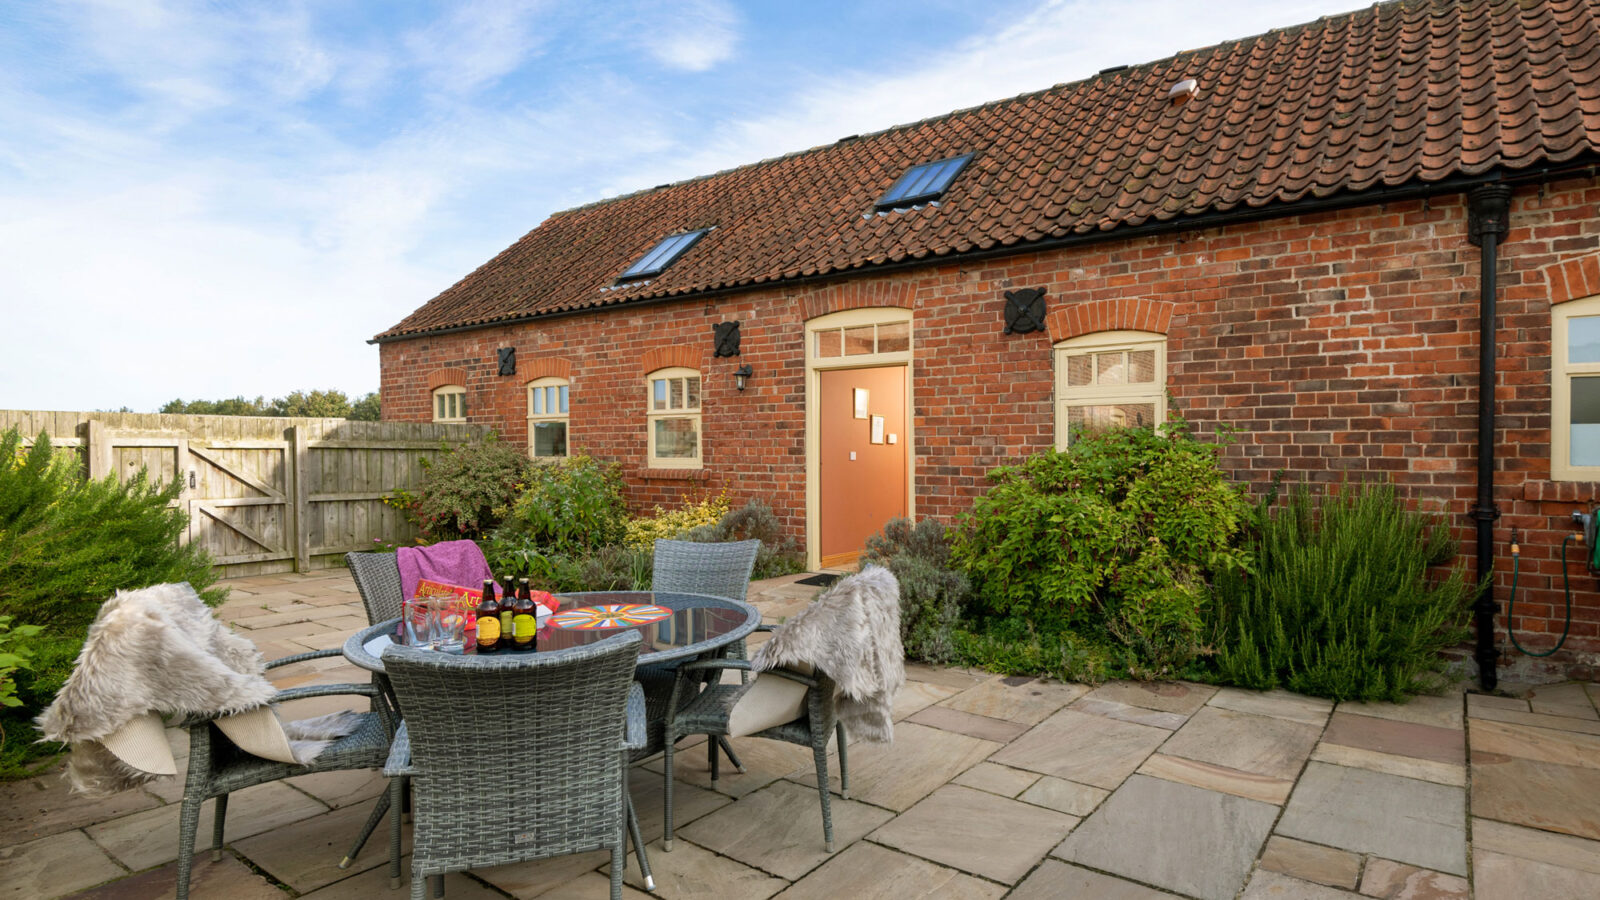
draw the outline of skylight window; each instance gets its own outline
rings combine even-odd
[[[670,236],[662,240],[645,255],[619,276],[619,280],[626,280],[651,276],[660,273],[686,251],[699,239],[706,234],[709,229],[700,229],[694,231]]]
[[[876,204],[879,209],[903,208],[936,199],[943,193],[972,157],[971,153],[934,162],[920,164],[907,171]]]

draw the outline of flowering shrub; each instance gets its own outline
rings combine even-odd
[[[653,547],[655,539],[673,539],[694,528],[719,522],[731,510],[726,492],[694,501],[690,501],[675,509],[665,511],[657,505],[652,515],[632,518],[627,522],[624,543],[631,547],[646,548]]]
[[[481,442],[460,445],[431,460],[424,460],[425,473],[411,505],[424,535],[432,541],[482,537],[499,524],[521,492],[534,466],[523,453],[492,435]],[[384,501],[392,506],[410,501],[409,495],[399,493]]]

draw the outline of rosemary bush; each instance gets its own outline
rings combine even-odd
[[[1225,680],[1256,689],[1279,688],[1341,700],[1395,700],[1434,687],[1445,663],[1440,651],[1462,641],[1474,587],[1460,567],[1434,578],[1428,570],[1455,557],[1456,543],[1442,524],[1406,508],[1390,485],[1366,484],[1315,497],[1303,486],[1293,491],[1285,505],[1265,518],[1254,544],[1255,574],[1225,572],[1218,575],[1210,615],[1217,669]]]
[[[956,659],[955,632],[962,609],[970,597],[970,583],[964,574],[951,568],[948,529],[937,519],[925,519],[914,524],[906,518],[895,518],[886,524],[883,531],[868,540],[861,562],[883,565],[895,575],[900,584],[901,636],[907,657],[935,663],[945,663]]]

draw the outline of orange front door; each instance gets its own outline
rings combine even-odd
[[[824,568],[855,563],[869,537],[881,530],[890,519],[907,515],[906,366],[820,371],[819,414],[819,554]],[[866,418],[857,418],[858,390],[866,393],[859,398]]]

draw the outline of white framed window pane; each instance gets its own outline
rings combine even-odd
[[[701,379],[698,377],[689,377],[685,379],[686,408],[691,409],[698,409],[700,406],[700,397]]]
[[[1067,357],[1067,385],[1072,386],[1086,386],[1090,384],[1092,379],[1093,359],[1088,355],[1076,355]]]
[[[563,385],[559,387],[559,411],[562,415],[568,413],[569,395],[569,386]]]
[[[544,390],[539,388],[534,388],[530,393],[531,405],[530,414],[535,415],[544,415]]]
[[[567,455],[567,422],[540,422],[533,425],[533,456],[538,457],[563,457]]]
[[[665,417],[655,419],[653,424],[655,435],[655,457],[663,459],[692,459],[696,457],[698,441],[697,424],[694,419],[683,417]]]
[[[904,322],[879,324],[877,334],[877,349],[878,353],[901,352],[910,351],[910,322]]]
[[[835,358],[843,355],[842,346],[842,336],[838,329],[821,331],[816,332],[816,354],[818,358]]]
[[[652,381],[653,393],[653,408],[657,410],[662,410],[666,409],[667,397],[667,380],[663,379],[657,379]]]
[[[445,418],[444,394],[435,395],[435,419],[441,419]]]
[[[678,410],[684,408],[684,379],[678,378],[673,378],[668,381],[668,395],[669,399],[668,406],[669,409]]]
[[[1572,317],[1568,321],[1568,363],[1593,363],[1600,362],[1600,316]]]
[[[1571,379],[1570,431],[1570,466],[1600,466],[1600,377],[1579,377]]]
[[[1096,354],[1096,364],[1097,374],[1096,383],[1101,385],[1126,383],[1126,368],[1124,364],[1124,352],[1119,351],[1115,352]]]
[[[1073,406],[1067,408],[1067,418],[1069,429],[1095,431],[1119,427],[1138,427],[1154,425],[1155,419],[1155,406],[1150,403],[1126,403],[1118,404]]]
[[[1128,356],[1128,382],[1135,384],[1153,383],[1155,376],[1155,352],[1151,350],[1143,350],[1141,351],[1129,351]]]
[[[845,356],[862,355],[869,355],[875,352],[875,340],[874,336],[875,326],[868,325],[844,329]]]

